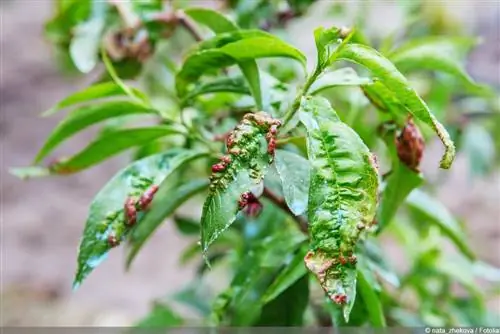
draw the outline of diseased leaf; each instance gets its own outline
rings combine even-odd
[[[155,303],[152,310],[150,312],[145,318],[137,322],[133,327],[140,328],[160,328],[175,327],[179,327],[183,322],[182,318],[177,314],[169,307],[165,304]]]
[[[477,44],[477,40],[472,38],[441,36],[435,36],[416,39],[407,42],[389,54],[388,57],[401,72],[406,73],[416,70],[424,70],[422,69],[441,71],[449,74],[460,80],[467,86],[473,89],[482,89],[467,73],[463,67],[462,63],[465,55],[471,48]]]
[[[391,62],[375,50],[365,45],[353,44],[346,44],[341,49],[336,52],[336,59],[343,59],[357,63],[369,69],[378,80],[390,90],[394,93],[397,98],[411,114],[433,128],[445,146],[445,152],[440,164],[441,168],[449,168],[454,160],[455,154],[455,147],[443,125],[439,122],[431,112],[426,104],[409,84],[407,80],[397,69]]]
[[[160,185],[158,191],[149,208],[142,219],[140,224],[135,227],[131,234],[129,241],[130,246],[128,252],[126,264],[128,270],[133,260],[146,241],[166,218],[175,212],[175,210],[192,196],[208,188],[208,181],[203,179],[201,180],[194,180],[184,184],[179,184],[179,177],[178,173],[172,172],[166,177]],[[185,168],[186,164],[195,159],[205,156],[205,154],[197,154],[185,159],[177,165],[176,169]]]
[[[71,57],[75,65],[81,72],[86,73],[90,72],[97,64],[100,43],[102,33],[105,27],[106,14],[108,5],[106,2],[98,1],[92,1],[92,12],[89,20],[77,26],[72,32],[73,35],[71,41],[69,49]]]
[[[9,170],[10,174],[11,174],[23,180],[26,180],[31,178],[35,178],[49,176],[51,173],[49,168],[43,167],[33,166],[28,167],[12,168]]]
[[[179,134],[179,131],[169,126],[156,126],[154,127],[134,128],[110,132],[100,136],[81,151],[75,155],[67,159],[63,159],[51,166],[52,170],[56,173],[63,174],[73,173],[89,167],[132,147],[144,145],[154,140],[168,135]]]
[[[385,317],[381,303],[379,298],[376,292],[373,288],[373,283],[368,280],[363,270],[358,270],[357,277],[359,288],[359,292],[362,298],[367,309],[367,312],[369,316],[370,324],[374,327],[386,327]]]
[[[306,126],[307,132],[308,153],[312,168],[309,196],[309,230],[311,238],[311,249],[304,259],[308,269],[316,275],[325,291],[331,300],[342,306],[346,322],[354,304],[356,285],[356,259],[354,254],[357,242],[362,232],[372,224],[376,212],[378,184],[378,173],[373,161],[373,156],[355,131],[341,121],[326,99],[316,97],[304,97],[302,101],[299,115],[302,123]]]
[[[239,29],[237,25],[225,16],[218,12],[207,8],[200,8],[192,7],[184,10],[185,15],[186,14],[198,23],[206,26],[211,29],[214,33],[218,34],[233,31]]]
[[[38,163],[65,140],[78,132],[96,123],[109,119],[134,114],[155,114],[154,110],[132,102],[124,101],[113,101],[94,105],[77,108],[67,115],[65,119],[54,129],[35,158],[33,163]]]
[[[229,136],[227,140],[229,153],[222,162],[212,167],[214,172],[210,188],[210,192],[203,206],[201,222],[201,246],[205,255],[211,243],[234,222],[237,214],[244,206],[246,194],[254,187],[262,182],[269,164],[272,160],[272,156],[268,152],[269,148],[265,138],[266,134],[271,134],[270,140],[275,138],[271,131],[276,130],[279,123],[264,113],[248,114]]]
[[[198,78],[204,74],[232,65],[261,58],[284,57],[295,59],[305,65],[306,58],[300,51],[272,35],[259,31],[237,31],[237,32],[222,34],[201,43],[198,49],[190,54],[185,60],[181,69],[176,77],[176,86],[177,92],[180,97],[184,97],[187,92],[187,86],[191,83],[196,82]]]
[[[283,191],[285,200],[292,213],[297,216],[302,214],[306,211],[307,207],[309,192],[309,188],[311,168],[308,160],[297,154],[283,150],[277,150],[275,154],[275,164],[282,183]]]
[[[303,277],[307,275],[307,269],[304,264],[304,256],[305,252],[299,251],[295,255],[290,262],[285,265],[285,267],[275,279],[266,291],[263,297],[263,302],[264,304],[268,303],[273,300],[277,297],[292,285],[298,280]]]
[[[429,223],[437,225],[461,251],[464,255],[470,259],[474,259],[476,257],[465,239],[465,235],[459,224],[450,213],[443,204],[440,203],[437,199],[433,198],[426,193],[417,189],[416,189],[407,197],[407,203],[411,209],[415,210],[427,217]]]
[[[321,75],[311,86],[308,91],[310,95],[314,95],[319,93],[324,90],[335,87],[340,86],[359,86],[368,85],[372,83],[372,79],[365,77],[359,77],[355,70],[349,67],[338,69],[330,72],[326,72]]]
[[[78,255],[78,266],[73,285],[75,290],[81,283],[107,256],[110,249],[128,236],[131,225],[126,224],[126,215],[123,210],[127,198],[131,197],[136,199],[152,186],[161,184],[163,180],[186,161],[196,156],[199,152],[176,149],[164,153],[153,155],[133,163],[119,172],[101,189],[92,202],[80,245]],[[143,217],[141,212],[138,213],[136,224],[140,224]],[[110,244],[110,237],[114,238]],[[140,207],[135,207],[140,211]]]

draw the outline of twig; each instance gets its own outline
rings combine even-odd
[[[303,233],[308,234],[308,224],[307,220],[300,216],[295,216],[288,207],[284,199],[279,197],[266,187],[265,187],[262,195],[271,201],[277,206],[292,216],[297,223],[300,229]]]

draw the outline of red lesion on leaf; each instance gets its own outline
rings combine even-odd
[[[149,205],[152,201],[155,195],[159,188],[157,185],[153,185],[144,192],[141,196],[138,202],[139,206],[142,210],[146,210]]]
[[[137,216],[136,203],[134,198],[130,197],[128,197],[125,202],[124,206],[125,218],[125,223],[130,226],[134,225],[136,222]]]
[[[107,239],[108,245],[111,247],[115,247],[119,245],[120,243],[119,241],[114,234],[110,234]]]
[[[211,170],[212,168],[212,172],[217,173],[222,172],[226,170],[226,165],[222,163],[219,163],[212,165]]]
[[[331,298],[336,304],[341,305],[345,305],[347,302],[347,295],[343,294],[336,294],[331,297]]]

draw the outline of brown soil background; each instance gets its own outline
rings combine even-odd
[[[188,244],[167,222],[155,235],[139,256],[131,271],[126,274],[123,270],[123,254],[119,251],[112,252],[108,260],[92,274],[77,292],[71,292],[71,282],[76,263],[76,251],[90,201],[99,189],[126,161],[126,157],[118,157],[87,171],[70,177],[52,178],[22,182],[8,174],[8,167],[28,165],[45,138],[60,118],[38,118],[38,114],[69,93],[85,85],[85,79],[70,79],[61,75],[51,57],[51,49],[42,37],[43,22],[50,16],[50,1],[46,0],[1,1],[1,69],[1,116],[0,127],[1,149],[1,249],[1,325],[46,326],[108,325],[112,326],[127,325],[147,312],[151,300],[177,290],[188,282],[193,273],[193,268],[181,268],[177,262],[178,253]],[[468,233],[473,247],[484,260],[500,266],[500,227],[499,202],[500,182],[498,173],[486,179],[473,181],[468,179],[467,163],[460,156],[439,192],[441,200],[447,204],[453,213],[467,220]],[[450,11],[482,35],[488,43],[475,51],[471,58],[470,70],[477,80],[500,85],[500,26],[499,3],[495,1],[459,1],[449,3]],[[292,25],[292,33],[297,33],[297,46],[309,49],[313,46],[310,31],[319,24],[332,24],[313,15],[312,19]],[[372,21],[384,23],[376,25],[378,29],[385,29],[398,19],[387,2],[375,1],[380,6],[369,15]],[[428,148],[424,171],[432,179],[436,177],[435,169],[441,149],[437,144]],[[92,136],[91,132],[76,137],[60,151],[64,154],[83,147]],[[500,312],[500,300],[491,301],[490,307]]]

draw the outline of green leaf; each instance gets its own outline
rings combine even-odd
[[[472,38],[441,36],[435,36],[416,39],[407,42],[389,54],[388,57],[400,71],[405,73],[417,70],[424,70],[422,69],[441,71],[449,74],[460,80],[470,87],[476,89],[480,87],[466,72],[461,63],[463,60],[463,55],[474,46],[477,44],[477,40]]]
[[[463,151],[467,154],[469,162],[470,170],[472,176],[480,176],[484,175],[491,170],[494,165],[495,159],[495,146],[494,141],[490,133],[481,125],[471,123],[466,126],[463,134],[462,143]]]
[[[99,48],[102,33],[105,27],[106,14],[108,4],[100,1],[93,1],[91,18],[87,21],[79,25],[72,31],[73,35],[69,50],[75,66],[83,73],[88,73],[96,66],[98,58]]]
[[[380,233],[393,219],[400,205],[404,203],[407,196],[416,188],[418,188],[422,184],[424,180],[422,175],[411,170],[397,159],[398,160],[393,160],[394,164],[383,189],[380,203],[377,214],[377,221],[379,228],[377,232]]]
[[[307,275],[307,269],[304,264],[304,252],[297,252],[290,262],[285,265],[285,267],[275,279],[266,291],[263,297],[263,302],[264,304],[268,303],[276,298],[301,278]]]
[[[386,324],[383,309],[379,298],[376,292],[373,288],[373,283],[369,282],[366,277],[362,270],[358,270],[357,277],[359,288],[359,292],[364,302],[368,312],[370,322],[373,327],[386,327]]]
[[[164,304],[155,303],[150,313],[143,319],[133,325],[133,327],[142,328],[156,328],[175,327],[179,327],[183,322],[182,318],[177,314],[168,306]]]
[[[327,29],[323,27],[318,27],[314,32],[315,41],[317,52],[317,65],[316,67],[320,70],[324,69],[329,64],[329,60],[333,50],[332,46],[338,46],[338,40],[340,37],[340,29],[333,27]]]
[[[407,203],[410,208],[422,214],[427,218],[429,223],[436,225],[440,228],[461,251],[464,255],[470,259],[474,259],[476,257],[471,249],[470,249],[464,233],[459,224],[450,213],[443,204],[423,191],[416,189],[407,197]]]
[[[302,326],[304,322],[304,313],[307,307],[309,300],[309,279],[307,275],[302,275],[290,285],[280,294],[274,299],[265,305],[262,309],[261,317],[253,326]]]
[[[124,91],[116,83],[112,82],[105,82],[90,86],[82,90],[72,94],[59,102],[54,106],[48,110],[43,113],[42,116],[48,116],[54,114],[60,110],[77,104],[85,102],[89,102],[96,99],[125,95]]]
[[[223,92],[227,92],[241,94],[250,95],[251,93],[248,87],[244,78],[240,76],[238,77],[226,77],[218,78],[206,83],[200,83],[195,86],[184,98],[182,104],[187,104],[196,97],[201,95],[215,93]]]
[[[291,152],[283,150],[276,150],[275,155],[275,164],[282,183],[285,200],[292,213],[298,216],[302,214],[306,211],[307,207],[309,192],[310,175],[311,171],[309,161],[301,156]]]
[[[308,269],[316,275],[328,296],[335,302],[342,304],[344,317],[347,322],[355,299],[356,279],[356,269],[355,262],[351,256],[355,251],[356,244],[362,232],[370,226],[376,213],[378,184],[379,183],[377,170],[373,163],[372,155],[357,133],[341,121],[326,99],[316,97],[307,97],[302,99],[299,116],[307,131],[308,153],[312,168],[309,196],[309,228],[311,239],[311,249],[305,259]],[[338,302],[339,296],[345,296],[347,300]]]
[[[184,10],[185,15],[186,14],[198,23],[206,26],[211,29],[214,33],[218,34],[238,30],[239,28],[237,25],[225,16],[218,12],[207,8],[196,8],[195,7]]]
[[[211,243],[233,223],[240,209],[239,202],[242,194],[250,191],[254,187],[262,182],[268,166],[272,159],[267,150],[267,144],[265,137],[271,126],[276,126],[277,122],[264,113],[258,113],[244,119],[235,129],[230,136],[233,143],[229,144],[230,149],[228,157],[230,162],[226,164],[223,171],[213,174],[213,179],[210,186],[211,190],[204,204],[201,221],[201,245],[205,255]]]
[[[200,231],[200,226],[199,222],[193,219],[188,218],[179,216],[174,216],[173,219],[178,231],[184,235],[190,236],[193,235],[199,235]],[[198,251],[198,246],[197,249]]]
[[[360,86],[367,85],[372,83],[372,79],[365,77],[359,77],[355,70],[349,67],[338,69],[333,71],[324,73],[313,83],[309,89],[309,94],[314,95],[319,93],[324,90],[335,87],[342,86]]]
[[[133,163],[119,172],[101,189],[92,202],[80,245],[78,256],[78,267],[73,285],[76,289],[92,270],[100,264],[106,257],[111,247],[108,242],[108,238],[112,233],[118,242],[124,239],[131,230],[125,223],[124,210],[124,203],[129,196],[137,197],[152,185],[158,185],[184,162],[199,153],[180,149],[175,149],[164,153],[153,155]],[[141,223],[142,216],[138,216],[137,224]]]
[[[77,108],[67,115],[65,119],[52,131],[46,142],[34,159],[34,163],[38,163],[58,146],[66,139],[86,128],[101,121],[116,117],[120,117],[133,114],[155,114],[154,110],[132,102],[124,101],[113,101],[94,105]]]
[[[202,43],[197,51],[190,54],[185,60],[181,69],[176,77],[176,86],[179,97],[184,97],[187,92],[187,86],[191,83],[195,82],[204,74],[214,72],[212,71],[243,62],[261,58],[284,57],[295,59],[305,65],[306,58],[300,51],[272,35],[261,32],[245,31],[238,31],[238,32],[222,34],[215,37]]]
[[[146,95],[139,91],[130,87],[123,82],[119,77],[117,72],[114,67],[105,50],[102,48],[101,57],[102,55],[102,60],[110,77],[123,91],[127,95],[132,99],[138,103],[148,105],[148,99]]]
[[[440,166],[446,169],[450,167],[455,157],[455,147],[443,125],[439,122],[431,112],[425,103],[410,85],[407,80],[390,61],[375,50],[367,46],[355,44],[346,44],[340,50],[336,52],[336,59],[343,59],[357,63],[369,69],[378,80],[396,95],[396,96],[409,112],[422,121],[433,128],[445,146],[445,152],[441,161]]]
[[[154,127],[136,128],[121,130],[110,132],[100,136],[80,152],[73,156],[57,163],[52,167],[56,173],[73,173],[92,166],[125,150],[137,146],[144,145],[154,140],[168,135],[179,134],[179,131],[171,127],[165,126],[156,126]]]
[[[258,110],[269,110],[267,105],[265,109],[263,106],[262,95],[261,89],[259,69],[255,60],[245,60],[243,61],[239,61],[238,64],[247,81],[255,101],[256,106]]]
[[[144,215],[140,223],[134,229],[129,240],[130,247],[127,256],[126,267],[129,268],[134,258],[147,240],[167,217],[174,213],[175,210],[192,196],[208,188],[208,181],[203,179],[201,180],[194,180],[184,184],[179,184],[179,174],[173,172],[166,177],[160,185],[159,189],[153,200],[149,209]],[[189,157],[184,160],[175,167],[179,170],[184,168],[187,163],[195,159],[205,156],[205,154],[197,154]]]

